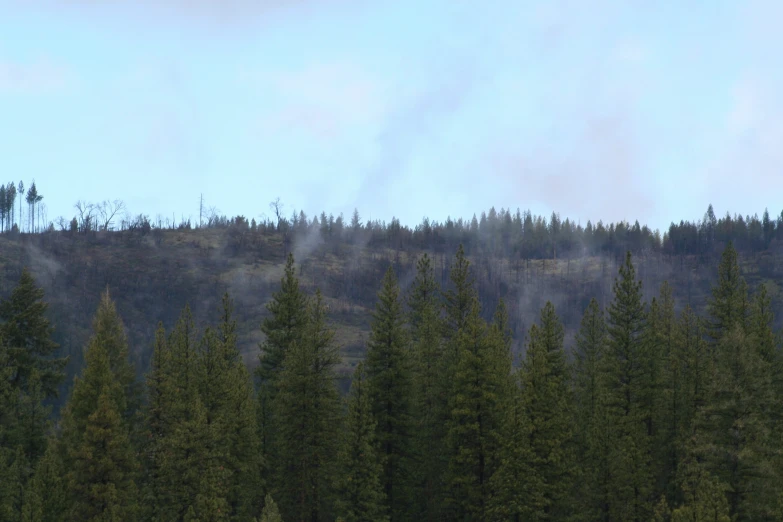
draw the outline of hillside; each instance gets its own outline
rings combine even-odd
[[[396,268],[403,289],[412,282],[416,258],[425,251],[434,257],[436,277],[446,286],[453,249],[449,245],[426,248],[386,241],[353,241],[343,236],[326,241],[312,232],[296,235],[233,227],[154,229],[143,234],[133,230],[75,233],[50,231],[42,234],[7,234],[0,237],[0,292],[6,297],[16,282],[23,266],[29,266],[45,291],[58,342],[71,359],[67,373],[72,376],[82,363],[82,350],[89,336],[90,322],[99,301],[100,292],[108,286],[128,331],[132,354],[140,373],[146,371],[157,321],[170,329],[184,305],[189,304],[200,328],[214,322],[222,293],[227,291],[235,298],[239,332],[239,345],[249,365],[256,363],[266,302],[279,285],[285,255],[290,248],[296,257],[301,282],[309,293],[319,286],[326,298],[344,359],[344,374],[362,357],[371,314],[381,277],[390,263]],[[565,325],[567,348],[589,299],[595,296],[603,306],[608,304],[621,253],[574,255],[564,258],[524,258],[517,252],[490,252],[483,248],[467,249],[485,314],[489,318],[500,296],[507,300],[517,353],[523,348],[525,332],[548,299],[554,303]],[[634,262],[644,285],[645,299],[651,298],[665,279],[673,285],[678,308],[688,303],[701,312],[715,276],[720,244],[711,255],[676,255],[650,249],[635,254]],[[743,271],[752,291],[760,282],[768,282],[779,329],[782,320],[780,283],[783,278],[783,256],[768,249],[743,253],[741,260]]]

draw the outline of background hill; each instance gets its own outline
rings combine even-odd
[[[547,219],[492,210],[473,223],[447,221],[443,224],[425,222],[411,230],[396,222],[361,224],[356,214],[351,225],[344,226],[341,218],[322,216],[311,221],[302,215],[260,224],[242,218],[216,218],[204,227],[153,225],[143,216],[123,224],[121,231],[96,230],[88,225],[34,234],[7,233],[0,237],[0,290],[5,297],[15,285],[23,266],[29,266],[45,291],[58,341],[70,359],[67,384],[82,363],[82,354],[101,292],[108,286],[126,326],[139,374],[147,369],[157,322],[170,329],[184,306],[189,303],[201,328],[215,321],[221,294],[228,291],[236,301],[240,348],[249,366],[256,364],[266,302],[278,288],[287,251],[294,252],[302,284],[309,293],[319,286],[326,298],[344,358],[344,376],[361,356],[381,278],[390,263],[394,266],[404,290],[412,281],[417,257],[426,252],[434,258],[436,275],[445,288],[452,256],[460,243],[465,245],[487,319],[502,296],[509,308],[516,352],[523,350],[525,333],[547,300],[552,300],[565,324],[567,347],[592,296],[604,306],[608,304],[615,275],[625,250],[630,249],[648,301],[666,279],[673,285],[678,309],[688,303],[701,313],[716,275],[716,267],[726,241],[732,239],[741,251],[741,265],[752,292],[763,281],[771,292],[778,330],[781,326],[781,282],[783,278],[783,258],[778,237],[783,230],[780,218],[767,229],[768,237],[756,243],[737,231],[736,218],[727,217],[734,229],[722,221],[674,225],[662,236],[636,224],[574,226],[555,215]]]

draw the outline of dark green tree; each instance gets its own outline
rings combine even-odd
[[[227,485],[229,478],[226,468],[227,449],[219,445],[219,427],[208,422],[208,412],[199,393],[199,354],[191,310],[186,306],[169,338],[164,343],[162,329],[158,331],[152,371],[147,380],[149,403],[146,414],[149,442],[145,452],[147,456],[148,482],[145,495],[148,518],[160,520],[194,520],[200,518],[211,520],[226,520],[229,513]]]
[[[319,290],[308,307],[308,318],[303,336],[287,349],[278,383],[279,389],[275,404],[275,428],[279,434],[279,456],[271,485],[274,497],[278,499],[285,520],[304,522],[318,522],[332,519],[334,485],[336,481],[336,464],[334,458],[339,445],[341,404],[336,384],[335,366],[340,362],[339,352],[334,343],[334,331],[327,325],[326,308]]]
[[[448,404],[449,384],[442,377],[445,363],[442,336],[443,326],[439,314],[441,306],[437,296],[438,289],[429,257],[425,254],[417,261],[417,272],[408,301],[410,310],[412,375],[413,451],[416,481],[415,490],[421,493],[416,495],[416,517],[420,520],[434,521],[439,520],[442,501],[442,480],[447,464],[445,449],[446,423],[449,417]]]
[[[267,494],[265,499],[264,506],[259,522],[282,522],[282,518],[280,515],[277,505],[269,494]]]
[[[776,471],[769,464],[774,461],[771,449],[767,404],[773,399],[769,376],[770,368],[752,344],[739,322],[735,322],[732,329],[723,333],[716,347],[714,370],[710,377],[707,398],[696,419],[696,435],[691,448],[695,457],[711,475],[726,485],[730,514],[738,520],[770,520],[774,518],[775,505]]]
[[[610,519],[634,521],[646,521],[651,517],[654,503],[659,499],[653,497],[654,479],[651,468],[652,437],[653,433],[651,404],[653,395],[654,383],[649,372],[650,364],[649,342],[645,339],[646,324],[646,312],[642,297],[642,282],[637,280],[629,251],[614,283],[614,299],[609,308],[607,326],[608,340],[603,360],[606,400],[606,415],[607,429],[611,432],[609,463],[609,473],[610,479],[608,505]]]
[[[307,318],[308,297],[300,288],[295,271],[294,256],[289,253],[287,259],[280,290],[272,295],[272,299],[266,306],[269,315],[262,322],[261,329],[266,338],[261,345],[260,363],[256,371],[260,382],[258,401],[259,434],[262,456],[269,466],[274,466],[276,447],[273,416],[276,409],[274,403],[278,388],[276,380],[282,368],[282,363],[287,350],[302,337]]]
[[[451,339],[457,336],[458,331],[465,326],[476,292],[474,286],[474,280],[470,272],[470,263],[465,256],[463,246],[460,244],[450,268],[450,273],[449,277],[453,288],[448,289],[445,293],[446,325],[446,338]]]
[[[107,325],[96,319],[107,312],[107,307],[99,308],[94,324],[97,328],[89,342],[85,355],[85,366],[81,377],[75,379],[72,395],[65,408],[62,421],[62,455],[65,460],[69,506],[67,512],[70,518],[81,520],[134,520],[138,510],[138,501],[136,484],[137,462],[129,440],[128,426],[121,418],[121,412],[126,411],[126,391],[122,383],[111,367],[110,343],[102,328]],[[114,320],[119,323],[119,318],[115,316]]]
[[[474,296],[468,317],[456,340],[459,349],[451,393],[449,429],[447,440],[450,454],[447,478],[446,517],[451,520],[485,520],[491,511],[490,501],[492,494],[490,479],[500,465],[502,443],[501,436],[505,413],[511,402],[510,356],[503,338],[495,327],[489,329],[481,317],[478,299]]]
[[[388,521],[386,501],[381,482],[383,468],[378,453],[378,448],[375,430],[376,426],[372,413],[371,402],[363,363],[359,363],[354,373],[348,403],[348,416],[338,459],[340,466],[337,494],[336,513],[345,522],[379,521]]]
[[[575,442],[581,475],[575,494],[578,512],[583,514],[584,520],[607,520],[606,497],[608,471],[607,466],[608,462],[603,402],[602,367],[607,335],[604,314],[596,300],[592,299],[584,313],[579,330],[576,336],[576,348],[574,355],[573,385]]]
[[[524,410],[524,417],[528,423],[526,443],[529,447],[529,458],[530,474],[527,478],[528,493],[526,520],[563,520],[573,512],[569,500],[576,474],[576,458],[573,431],[571,426],[572,400],[564,349],[564,329],[551,302],[547,302],[541,312],[540,325],[531,327],[529,335],[529,342],[521,373],[522,391],[520,399]]]
[[[25,268],[22,272],[19,282],[7,300],[0,302],[0,320],[4,321],[0,328],[0,335],[5,341],[9,360],[8,365],[15,370],[10,379],[15,388],[27,393],[29,378],[34,368],[38,371],[41,386],[46,398],[56,397],[58,387],[64,378],[64,368],[68,359],[53,357],[59,346],[52,340],[53,328],[46,316],[48,304],[43,301],[44,291],[37,286],[29,270]]]
[[[412,421],[411,405],[412,385],[411,361],[403,311],[396,278],[393,270],[390,266],[383,279],[372,321],[367,353],[367,379],[383,469],[381,480],[388,505],[391,521],[405,520],[410,509],[413,494],[411,481]]]
[[[749,310],[747,291],[747,285],[740,271],[737,252],[734,247],[732,242],[729,242],[722,255],[718,270],[718,281],[712,290],[712,295],[708,302],[707,308],[709,315],[707,322],[707,334],[714,344],[719,342],[721,338],[737,324],[745,329]]]
[[[227,495],[233,520],[251,520],[255,510],[262,500],[263,487],[261,481],[262,464],[256,422],[256,406],[250,376],[237,348],[236,321],[233,316],[233,302],[228,294],[223,294],[220,321],[217,330],[206,330],[197,366],[200,393],[206,412],[206,420],[209,427],[215,431],[217,449],[224,455],[223,464],[229,477]]]

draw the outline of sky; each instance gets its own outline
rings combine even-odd
[[[363,219],[389,220],[394,216],[412,227],[424,218],[469,217],[493,206],[592,222],[626,220],[665,230],[671,221],[701,219],[710,202],[718,215],[783,211],[783,97],[783,34],[779,29],[783,4],[775,0],[724,1],[496,0],[485,3],[445,0],[0,0],[0,180],[35,180],[49,220],[75,215],[75,202],[122,199],[131,213],[198,219],[199,197],[228,216],[271,217],[269,202],[279,197],[286,212],[350,214],[357,207]]]

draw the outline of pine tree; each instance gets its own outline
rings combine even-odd
[[[128,422],[134,417],[141,403],[141,391],[136,381],[134,366],[129,359],[129,351],[127,338],[122,320],[117,312],[115,304],[111,298],[108,289],[102,294],[98,308],[93,320],[93,342],[102,344],[107,351],[111,370],[117,382],[124,389],[126,409],[120,412],[124,421]]]
[[[490,479],[500,465],[501,449],[501,436],[504,414],[510,403],[510,359],[505,342],[496,329],[488,331],[486,323],[481,319],[478,299],[474,296],[467,319],[457,338],[459,352],[454,374],[451,396],[448,441],[450,454],[447,481],[448,490],[446,497],[447,518],[453,520],[484,520],[491,510],[490,501],[492,494]]]
[[[266,307],[270,315],[263,320],[261,328],[266,338],[260,347],[262,352],[260,357],[259,376],[262,382],[274,381],[275,376],[281,369],[285,353],[292,343],[300,339],[307,319],[307,297],[299,287],[299,281],[295,274],[294,256],[289,253],[286,262],[284,276],[281,281],[281,289],[273,295],[272,299]]]
[[[444,367],[444,347],[441,336],[442,324],[439,314],[438,290],[429,256],[425,254],[417,261],[417,272],[408,301],[410,310],[412,375],[413,387],[412,407],[413,417],[413,454],[415,462],[416,491],[422,492],[417,496],[416,509],[417,519],[431,521],[438,520],[442,501],[442,478],[446,468],[445,439],[446,433],[445,428],[448,417],[448,398],[449,388],[442,378]]]
[[[161,478],[160,474],[162,457],[158,450],[164,437],[169,431],[167,402],[170,398],[170,373],[169,356],[166,335],[162,323],[158,323],[156,331],[150,370],[146,377],[147,399],[144,411],[143,441],[141,445],[142,451],[142,460],[144,481],[142,487],[143,508],[148,519],[157,520],[159,514],[158,509],[161,503],[157,497],[158,489]]]
[[[465,256],[463,246],[460,244],[450,268],[450,278],[453,288],[446,291],[444,295],[446,306],[446,339],[453,339],[466,324],[472,301],[475,295],[474,281],[470,273],[470,263]]]
[[[679,381],[681,377],[681,369],[676,363],[676,318],[674,301],[671,288],[665,281],[661,286],[658,298],[653,298],[648,314],[646,338],[647,342],[647,367],[649,387],[647,400],[650,413],[651,430],[649,430],[654,446],[652,463],[656,484],[652,497],[659,498],[663,495],[671,499],[676,485],[674,478],[676,467],[669,458],[674,450],[676,427],[671,421],[678,414],[682,399],[678,394]]]
[[[67,511],[70,505],[71,499],[66,478],[66,472],[63,462],[62,455],[64,451],[56,438],[48,442],[46,452],[39,460],[35,468],[34,474],[25,491],[26,507],[23,507],[23,519],[26,515],[25,522],[60,522],[67,519]]]
[[[681,467],[683,468],[682,487],[684,500],[681,506],[673,510],[671,520],[673,522],[730,522],[729,506],[726,497],[726,486],[693,461],[684,461]]]
[[[69,475],[69,488],[73,503],[71,517],[76,520],[100,521],[105,520],[130,521],[135,519],[138,513],[137,490],[134,478],[137,467],[135,456],[114,398],[115,392],[106,384],[99,395],[97,408],[88,418],[81,445],[70,456],[74,466]]]
[[[774,485],[769,494],[783,500],[783,442],[783,355],[776,342],[772,327],[774,320],[772,309],[771,297],[767,291],[767,285],[762,283],[759,287],[751,307],[748,326],[749,336],[749,342],[753,344],[768,371],[757,376],[758,380],[763,380],[763,386],[769,389],[769,399],[763,405],[769,436],[768,448],[771,467],[775,472],[773,481]]]
[[[524,518],[528,520],[560,520],[569,516],[571,507],[568,503],[568,498],[572,490],[576,464],[575,448],[571,426],[572,399],[568,379],[563,342],[564,338],[564,329],[551,302],[547,302],[541,312],[540,327],[531,326],[527,351],[521,374],[522,388],[521,400],[525,418],[529,424],[526,443],[529,447],[530,467],[528,498],[527,506],[530,511]]]
[[[697,414],[706,404],[708,384],[712,374],[712,361],[699,319],[690,307],[686,307],[680,315],[675,324],[672,351],[665,366],[665,381],[662,395],[664,418],[662,426],[661,449],[660,461],[664,469],[665,493],[671,506],[680,505],[684,500],[678,478],[682,461],[687,458],[690,452],[688,448],[694,433],[694,422]]]
[[[611,434],[609,462],[609,473],[610,479],[608,504],[610,519],[634,521],[650,520],[654,501],[653,493],[654,479],[651,472],[652,428],[652,412],[651,408],[652,384],[649,372],[650,359],[649,344],[644,338],[646,313],[642,298],[641,282],[637,280],[629,251],[614,283],[614,299],[610,306],[607,324],[608,340],[605,355],[603,359],[608,429]]]
[[[308,309],[308,318],[303,336],[287,349],[278,383],[279,389],[275,404],[275,428],[279,434],[279,457],[272,487],[286,520],[302,522],[318,522],[330,519],[332,507],[333,488],[336,481],[334,455],[338,446],[340,430],[340,400],[336,384],[335,366],[340,362],[339,352],[334,344],[334,331],[329,328],[326,321],[326,307],[318,290]]]
[[[379,457],[371,402],[363,363],[359,363],[354,373],[348,404],[348,416],[338,459],[340,466],[337,495],[336,513],[346,522],[379,521],[388,521],[386,501],[381,482],[382,467]]]
[[[29,472],[27,459],[23,448],[19,446],[15,452],[0,448],[0,520],[12,522],[21,521],[24,490]]]
[[[62,449],[67,471],[67,483],[69,502],[69,516],[79,520],[134,520],[138,508],[135,480],[137,464],[129,439],[128,425],[121,420],[121,412],[125,411],[127,405],[125,390],[117,375],[112,370],[108,343],[100,330],[96,330],[88,345],[85,355],[85,365],[81,378],[75,378],[72,395],[65,408],[62,423]],[[99,310],[98,315],[102,314],[105,310]]]
[[[371,330],[367,353],[367,373],[369,393],[377,429],[383,472],[381,480],[389,509],[390,518],[393,522],[406,519],[412,497],[410,476],[412,432],[411,401],[412,385],[411,364],[403,313],[396,278],[390,266],[383,279],[371,325]]]
[[[606,464],[608,460],[605,436],[604,411],[602,400],[603,391],[601,374],[607,335],[604,314],[596,300],[592,298],[582,318],[580,328],[576,336],[576,349],[574,353],[573,394],[575,400],[574,413],[575,440],[579,462],[578,468],[582,472],[575,495],[578,507],[577,511],[582,514],[584,520],[605,520],[607,516],[605,497],[608,470]]]
[[[190,308],[186,306],[172,332],[164,344],[159,330],[151,375],[148,379],[150,403],[147,413],[148,431],[152,438],[148,452],[150,459],[147,466],[150,470],[148,491],[152,492],[148,509],[153,518],[160,520],[181,520],[203,518],[210,520],[223,520],[228,518],[229,509],[225,485],[228,478],[225,468],[225,450],[218,445],[219,428],[207,421],[208,412],[199,393],[198,352],[195,337],[196,333]]]
[[[490,488],[492,492],[488,505],[487,520],[506,520],[521,522],[527,520],[531,512],[531,492],[539,485],[535,482],[537,478],[531,466],[533,460],[531,454],[529,442],[531,430],[531,424],[525,416],[525,405],[522,399],[522,387],[516,384],[510,391],[510,405],[506,408],[499,432],[500,443],[498,468],[490,478]],[[516,377],[517,384],[522,373],[517,373]]]
[[[714,344],[718,343],[723,336],[738,323],[744,330],[746,326],[748,311],[747,285],[741,274],[738,261],[738,255],[731,242],[729,242],[722,255],[718,270],[718,281],[712,290],[712,295],[708,302],[707,308],[709,315],[707,323],[707,334]]]
[[[250,377],[236,345],[236,322],[233,317],[233,303],[227,293],[222,297],[221,322],[217,331],[208,330],[205,334],[198,362],[199,386],[207,417],[207,423],[217,432],[216,449],[224,456],[223,460],[229,480],[226,493],[230,506],[230,513],[238,520],[250,520],[261,499],[260,494],[262,490],[260,448],[256,426],[256,409]]]
[[[740,323],[736,321],[732,329],[723,333],[716,348],[714,371],[710,378],[707,399],[696,420],[696,434],[692,450],[694,455],[717,480],[726,484],[730,515],[740,520],[769,520],[774,510],[775,473],[770,468],[771,453],[767,407],[772,397],[769,375],[770,368],[750,342]]]
[[[282,368],[282,363],[286,353],[294,343],[301,339],[307,319],[308,298],[300,288],[295,272],[294,256],[289,253],[286,262],[284,275],[281,281],[281,289],[273,295],[266,307],[270,315],[264,318],[261,327],[266,339],[260,346],[260,363],[256,371],[260,382],[258,397],[259,402],[257,411],[262,458],[267,462],[267,469],[275,468],[276,435],[274,429],[275,423],[273,416],[276,410],[275,401],[278,388],[276,380]]]
[[[57,388],[64,378],[64,368],[68,358],[53,358],[58,346],[52,339],[53,328],[45,316],[49,305],[43,301],[43,290],[38,287],[29,271],[24,269],[18,283],[7,300],[0,302],[0,320],[4,321],[0,329],[0,333],[6,344],[10,367],[15,368],[11,381],[15,387],[27,393],[29,376],[35,368],[39,372],[40,382],[46,398],[57,397]]]
[[[260,522],[282,522],[282,518],[280,515],[277,505],[269,494],[267,494],[265,500],[264,504],[264,508],[261,514]]]

